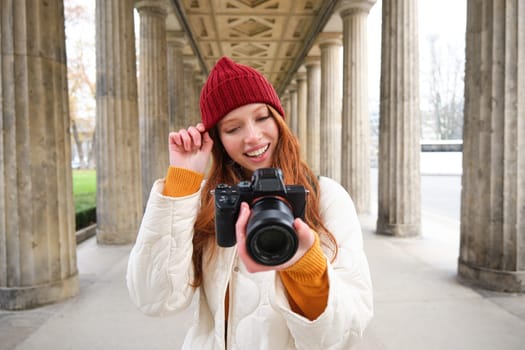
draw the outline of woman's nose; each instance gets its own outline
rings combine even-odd
[[[247,128],[247,131],[245,137],[245,142],[248,143],[252,143],[258,141],[260,138],[262,133],[259,127],[252,123],[250,123]]]

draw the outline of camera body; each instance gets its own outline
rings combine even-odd
[[[297,235],[293,226],[294,217],[304,218],[306,206],[307,191],[302,185],[285,185],[282,172],[279,168],[261,168],[254,171],[251,181],[242,181],[236,185],[219,184],[213,192],[215,201],[215,224],[217,244],[222,247],[230,247],[236,244],[235,227],[241,203],[246,202],[251,206],[251,215],[247,224],[246,241],[247,251],[255,261],[265,265],[279,265],[289,260],[296,252],[298,245]]]

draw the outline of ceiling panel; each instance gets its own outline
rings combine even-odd
[[[312,44],[311,36],[316,36],[333,11],[337,0],[198,0],[171,0],[177,15],[189,37],[205,70],[209,71],[216,61],[224,55],[232,57],[235,61],[252,66],[260,71],[277,87],[284,83],[297,68],[298,56],[305,55]]]

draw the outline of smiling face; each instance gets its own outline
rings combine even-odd
[[[218,133],[224,148],[232,160],[248,171],[252,172],[256,169],[266,167],[271,167],[272,161],[279,137],[279,130],[277,124],[267,106],[261,103],[243,105],[229,112],[217,125]]]

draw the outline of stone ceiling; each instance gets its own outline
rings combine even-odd
[[[278,91],[283,91],[311,49],[319,33],[330,29],[339,16],[332,16],[338,0],[170,0],[171,9],[167,22],[168,30],[184,30],[187,34],[188,45],[186,52],[190,55],[195,55],[202,70],[206,75],[217,60],[224,55],[231,57],[236,61],[253,67],[261,71],[274,85]]]

